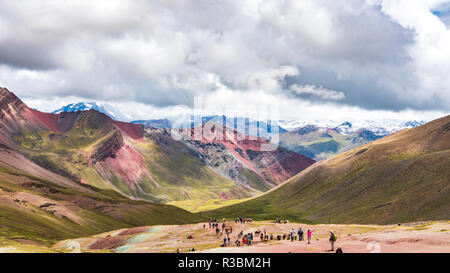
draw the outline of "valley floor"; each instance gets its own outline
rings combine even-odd
[[[450,221],[438,221],[434,222],[423,222],[393,225],[309,225],[296,223],[278,224],[267,222],[257,222],[242,224],[230,223],[234,229],[230,236],[232,245],[237,237],[238,232],[242,230],[244,234],[260,230],[268,234],[279,235],[288,234],[292,227],[296,230],[300,227],[305,231],[309,229],[314,230],[310,245],[305,241],[271,240],[261,243],[259,238],[255,238],[251,246],[231,247],[219,247],[223,242],[223,236],[216,235],[214,230],[209,228],[208,222],[203,228],[203,223],[190,225],[156,226],[123,229],[98,235],[93,237],[62,241],[53,246],[54,251],[68,252],[72,251],[91,252],[117,252],[121,253],[160,252],[187,252],[193,247],[196,252],[239,253],[263,252],[270,253],[309,253],[314,252],[325,253],[330,252],[329,231],[335,231],[338,237],[335,248],[341,247],[344,253],[361,252],[380,252],[384,253],[403,252],[450,252]],[[186,239],[192,234],[193,239]]]
[[[250,199],[248,198],[244,199],[233,199],[229,200],[217,199],[200,199],[177,201],[173,201],[166,204],[177,206],[193,213],[197,213],[217,209],[223,207],[232,205],[243,202]]]

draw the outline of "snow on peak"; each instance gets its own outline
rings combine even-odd
[[[115,107],[113,105],[105,103],[95,102],[79,102],[77,103],[72,103],[62,107],[52,112],[52,113],[57,114],[63,112],[71,112],[92,110],[96,110],[107,115],[108,116],[116,120],[123,121],[128,121],[130,117],[128,117]]]

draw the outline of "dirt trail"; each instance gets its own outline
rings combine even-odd
[[[80,245],[81,251],[88,251],[135,252],[177,252],[175,251],[186,252],[193,247],[197,252],[240,253],[248,253],[253,252],[266,253],[309,253],[313,252],[330,253],[329,230],[333,231],[339,236],[334,248],[341,247],[345,253],[358,252],[444,252],[450,252],[450,221],[441,221],[437,222],[429,222],[382,226],[374,225],[310,225],[294,223],[278,224],[267,222],[257,222],[242,224],[229,223],[234,227],[230,237],[233,245],[239,231],[246,233],[259,230],[268,234],[278,235],[288,234],[292,227],[296,232],[300,226],[305,232],[309,229],[314,229],[311,245],[305,241],[271,240],[261,243],[259,238],[255,238],[251,246],[237,247],[220,247],[225,235],[219,236],[215,234],[214,230],[209,228],[208,223],[173,226],[158,226],[142,227],[137,230],[124,229],[98,235],[93,237],[59,242],[54,247],[59,250],[66,250],[75,244]],[[193,239],[187,239],[188,235],[192,235]]]

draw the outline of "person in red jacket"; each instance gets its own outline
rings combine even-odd
[[[310,244],[310,241],[312,237],[312,232],[315,230],[309,230],[308,228],[307,234],[308,240],[308,244]]]

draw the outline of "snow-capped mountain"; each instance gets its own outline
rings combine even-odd
[[[346,135],[350,135],[355,133],[356,129],[350,122],[347,121],[334,128],[335,130],[341,134]]]
[[[330,128],[334,129],[340,133],[346,135],[350,135],[355,133],[363,129],[371,131],[375,135],[380,137],[385,136],[404,129],[409,128],[413,128],[422,125],[426,123],[425,121],[421,121],[413,120],[409,121],[401,120],[384,120],[380,121],[364,120],[359,120],[343,121],[339,122],[332,120],[319,120],[307,121],[289,120],[287,121],[283,120],[278,122],[280,126],[290,131],[294,130],[300,127],[304,127],[307,125],[313,125],[320,128]]]
[[[51,113],[56,114],[63,112],[68,112],[85,111],[93,109],[105,114],[110,117],[116,120],[121,121],[128,121],[132,118],[123,113],[112,105],[107,103],[93,102],[80,102],[76,103],[69,104],[58,109]]]

